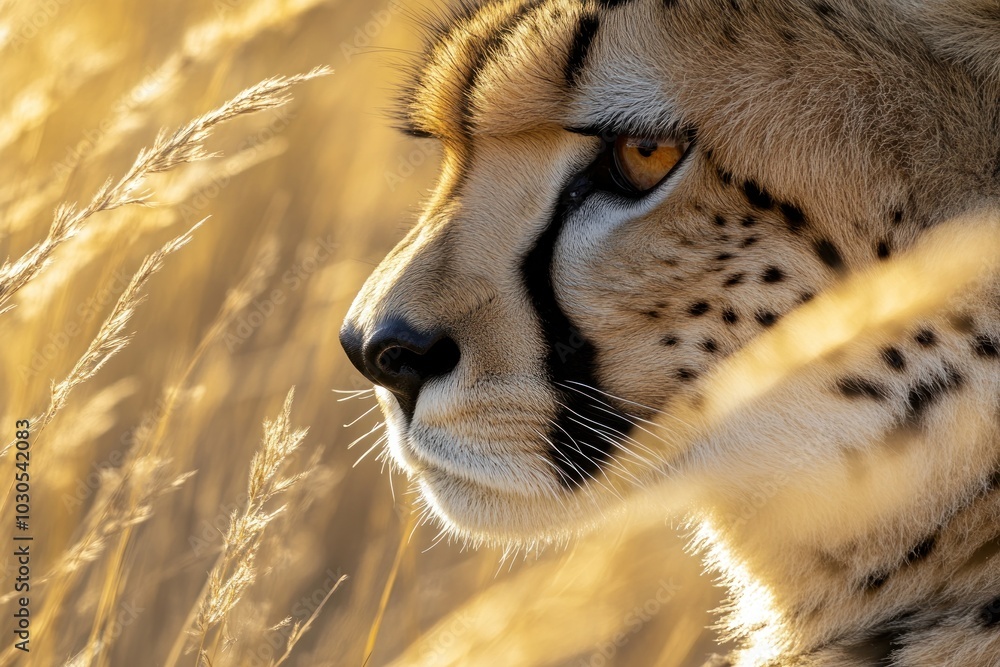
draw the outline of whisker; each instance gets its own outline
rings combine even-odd
[[[567,483],[571,481],[570,479],[562,469],[547,457],[539,453],[535,453],[535,457],[541,461],[555,472],[563,483]],[[567,509],[563,495],[558,489],[546,489],[552,497],[556,499],[565,509]],[[550,450],[554,451],[555,447],[551,440],[546,436],[539,432],[533,427],[530,428],[540,438],[549,445]]]
[[[623,415],[633,420],[633,426],[670,447],[675,444],[641,425],[639,421],[659,429],[666,429],[665,425],[622,412],[611,405],[577,388],[560,383],[566,388],[580,393],[598,404],[602,404],[608,408],[597,407],[610,414],[617,416]],[[646,451],[656,459],[673,469],[674,469],[663,456],[634,439],[630,438],[633,444]],[[695,428],[674,415],[660,411],[664,415],[672,418],[690,428]],[[625,400],[595,388],[589,388],[616,400]],[[576,383],[584,387],[589,387],[580,383]]]
[[[565,404],[559,403],[561,407],[588,423],[576,422],[596,433],[610,444],[631,454],[641,463],[650,467],[654,466],[653,462],[639,455],[625,447],[623,441],[627,441],[640,449],[645,451],[656,460],[661,460],[660,455],[636,440],[628,434],[580,414]],[[596,406],[602,410],[618,417],[619,413],[612,412],[604,408]],[[631,425],[639,427],[635,423]]]
[[[367,410],[355,419],[349,423],[343,425],[344,428],[348,428],[351,427],[375,410],[379,407],[377,404]]]
[[[578,490],[582,490],[589,502],[604,519],[607,519],[602,505],[598,500],[596,493],[592,487],[588,485],[576,486],[576,481],[570,477],[563,471],[559,469],[561,477]],[[553,448],[553,452],[572,469],[577,470],[583,475],[588,476],[584,471],[580,470],[578,466],[567,458],[561,451]],[[596,484],[600,485],[600,483],[594,480]]]
[[[378,438],[372,446],[362,454],[352,466],[353,469],[355,467],[375,449],[386,442],[388,438],[387,434],[383,434],[380,438]]]
[[[363,398],[370,395],[374,396],[374,387],[361,390],[330,390],[334,393],[343,394],[344,396],[337,399],[338,402],[342,402],[347,400]]]
[[[394,488],[392,472],[393,468],[391,464],[389,467],[388,477],[390,489],[390,492],[394,505],[396,501],[396,498]],[[384,474],[385,466],[387,459],[383,458],[382,463],[382,469],[379,474]],[[383,448],[383,452],[385,451]]]
[[[642,408],[656,414],[666,414],[663,410],[621,397],[596,387],[577,381],[570,380],[566,382],[560,382],[559,384],[568,388],[574,385],[578,388],[577,390],[584,389],[598,393],[610,398]]]
[[[627,434],[621,434],[622,438],[628,441],[635,446],[649,454],[652,458],[663,463],[667,463],[660,454]],[[661,437],[649,431],[642,426],[633,422],[632,426],[639,429],[653,437],[658,439],[665,444],[670,444]],[[618,417],[620,413],[615,412],[611,409],[598,405],[597,408],[602,411]],[[654,466],[654,463],[644,458],[640,460],[650,466]],[[621,443],[617,443],[619,447],[625,449]],[[581,416],[581,418],[593,421],[585,417]],[[633,415],[627,415],[629,418]]]
[[[359,442],[370,435],[376,432],[380,428],[385,426],[385,421],[380,421],[368,432],[360,436],[350,443],[347,447],[347,449],[351,449]]]
[[[588,442],[582,442],[583,445],[592,449],[606,457],[606,461],[613,471],[620,475],[625,474],[632,478],[635,482],[639,482],[638,478],[631,473],[620,463],[612,452],[606,452],[600,448]],[[573,422],[590,430],[610,445],[617,447],[619,442],[607,434],[589,425],[572,418]],[[599,464],[599,467],[604,468],[605,466]]]
[[[552,469],[563,481],[568,482],[569,478],[565,474],[557,465],[544,455],[536,453],[535,457],[548,467]],[[567,509],[563,495],[557,489],[547,489],[548,495],[557,500],[563,507]]]
[[[597,469],[605,478],[610,486],[612,483],[605,470],[596,459],[584,453],[579,443],[559,424],[550,420],[553,426],[560,429],[576,447],[575,451],[581,455],[587,461],[594,464]],[[563,459],[579,472],[588,477],[595,483],[622,500],[625,499],[612,487],[606,486],[599,481],[594,475],[584,470],[571,462],[557,449],[557,453],[561,455]],[[592,446],[590,447],[598,449]]]
[[[417,518],[408,534],[406,538],[406,544],[409,545],[412,541],[413,536],[415,535],[416,531],[419,526],[423,525],[422,522],[426,512],[426,507],[418,512]]]
[[[447,528],[441,528],[431,545],[425,549],[420,553],[426,553],[438,545],[447,535]]]
[[[692,429],[693,426],[675,415],[664,410],[656,408],[612,394],[599,388],[575,381],[557,383],[562,387],[576,391],[584,395],[597,399],[581,389],[579,387],[601,394],[611,399],[636,406],[649,411],[656,415],[659,415],[670,418]],[[665,428],[665,426],[656,422],[636,416],[632,417],[659,428]],[[577,385],[577,387],[573,387],[569,385]]]

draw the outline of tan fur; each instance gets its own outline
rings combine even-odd
[[[1000,574],[1000,314],[992,235],[949,252],[946,242],[979,225],[991,233],[1000,199],[1000,10],[993,0],[790,1],[782,0],[631,0],[610,8],[587,2],[510,0],[465,8],[432,39],[406,104],[406,124],[443,142],[441,181],[418,224],[376,270],[353,305],[347,325],[365,337],[386,317],[403,318],[418,330],[444,330],[462,350],[458,367],[423,386],[410,422],[388,390],[377,390],[390,430],[390,457],[417,483],[432,513],[453,533],[475,542],[534,544],[562,540],[611,516],[637,489],[654,487],[683,502],[705,555],[732,588],[734,607],[728,624],[744,647],[728,659],[733,665],[860,666],[1000,665]],[[563,221],[549,270],[556,300],[575,329],[561,342],[571,365],[585,338],[595,348],[595,380],[609,407],[629,416],[636,426],[581,485],[561,484],[547,439],[571,391],[553,384],[545,365],[549,346],[521,265],[550,224],[560,192],[600,152],[600,140],[572,130],[597,127],[650,136],[694,130],[697,137],[687,157],[666,182],[632,204],[594,193]],[[711,419],[712,402],[736,391],[734,368],[757,361],[760,378],[794,357],[799,361]],[[599,25],[574,77],[567,76],[567,62],[587,18]],[[872,315],[909,299],[918,305],[881,320]],[[804,321],[832,342],[817,352]],[[747,182],[771,198],[754,200]],[[866,283],[884,291],[869,299]]]

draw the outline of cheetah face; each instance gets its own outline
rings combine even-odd
[[[404,103],[408,133],[441,142],[444,158],[439,183],[419,222],[367,280],[349,313],[340,338],[354,365],[373,382],[388,425],[390,458],[416,483],[434,514],[459,536],[503,540],[556,539],[592,522],[641,485],[678,475],[707,458],[728,456],[724,446],[705,451],[671,436],[669,419],[652,426],[653,416],[698,397],[699,386],[719,363],[846,274],[879,262],[913,241],[905,218],[941,192],[913,183],[895,128],[910,126],[892,114],[919,113],[919,90],[894,84],[894,77],[914,77],[902,56],[873,68],[859,46],[839,41],[826,23],[856,19],[850,8],[830,14],[808,2],[762,2],[736,13],[736,3],[647,0],[595,4],[520,0],[486,4],[455,16],[434,38]],[[911,38],[892,32],[883,36],[904,52]]]

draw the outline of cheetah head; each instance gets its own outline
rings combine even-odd
[[[508,541],[558,539],[597,520],[636,489],[660,480],[679,484],[705,470],[726,471],[726,485],[739,485],[740,470],[779,465],[789,451],[766,446],[778,434],[817,461],[876,434],[843,426],[868,419],[896,388],[890,375],[906,351],[883,340],[860,364],[877,364],[888,379],[804,369],[800,384],[775,388],[758,423],[731,421],[696,440],[673,437],[672,406],[697,403],[702,384],[724,362],[840,281],[896,258],[939,222],[997,197],[997,138],[984,132],[981,76],[941,48],[934,52],[917,3],[709,0],[587,2],[507,0],[463,8],[435,33],[403,102],[404,131],[442,146],[443,162],[438,184],[417,224],[366,281],[347,316],[340,339],[355,367],[373,382],[387,423],[390,459],[414,481],[434,514],[459,536]],[[818,423],[813,416],[836,400],[833,422]]]

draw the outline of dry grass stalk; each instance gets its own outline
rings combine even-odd
[[[126,227],[134,234],[170,226],[193,210],[189,207],[185,211],[185,201],[196,195],[204,188],[216,187],[223,179],[227,182],[246,171],[281,154],[287,147],[287,142],[279,137],[274,137],[265,143],[253,145],[221,161],[195,163],[180,172],[177,179],[166,185],[157,187],[157,199],[162,208],[155,210],[156,216],[147,216],[140,226],[135,226],[135,218],[128,209],[110,213],[102,226],[87,226],[76,236],[72,253],[64,252],[50,269],[35,278],[19,294],[20,303],[12,315],[20,319],[19,326],[49,311],[53,299],[65,291],[67,285],[81,268],[101,257],[109,243],[113,242]]]
[[[236,319],[252,302],[256,298],[262,294],[275,271],[279,260],[280,244],[278,237],[272,234],[265,237],[261,242],[250,269],[236,286],[228,291],[221,309],[197,347],[185,376],[190,373],[209,347],[219,341],[232,326]]]
[[[124,137],[147,124],[147,112],[153,103],[177,92],[193,68],[217,61],[226,53],[238,49],[264,33],[287,26],[318,6],[328,4],[330,0],[279,0],[262,0],[238,12],[235,7],[244,3],[233,0],[221,0],[215,4],[218,16],[188,29],[182,39],[183,46],[169,55],[159,66],[151,69],[146,76],[113,104],[114,113],[100,125],[110,128],[95,141],[84,143],[72,169],[55,169],[53,173],[18,184],[10,193],[17,193],[17,202],[12,202],[9,215],[3,216],[9,200],[0,189],[0,218],[7,229],[17,230],[25,227],[47,206],[63,192],[70,174],[91,162],[95,156],[105,155],[119,145]],[[4,46],[0,39],[0,52]]]
[[[87,564],[95,561],[105,552],[109,539],[126,528],[137,526],[152,517],[152,503],[161,496],[180,487],[193,473],[186,473],[167,478],[166,469],[170,460],[145,458],[138,465],[128,468],[102,469],[94,501],[82,523],[82,537],[62,553],[59,561],[53,569],[33,582],[38,589],[47,584],[53,584],[53,589],[61,584],[66,589],[72,582],[67,578],[77,573]],[[46,601],[47,605],[63,598],[59,594],[50,592]],[[8,603],[16,597],[16,593],[8,593],[0,598],[0,604]],[[137,502],[125,502],[134,490]]]
[[[89,515],[92,520],[84,538],[64,554],[55,569],[45,577],[58,583],[50,592],[45,605],[37,619],[37,627],[42,630],[53,622],[60,611],[61,603],[81,565],[94,560],[102,553],[108,536],[147,520],[151,514],[151,492],[158,494],[159,485],[152,482],[164,464],[160,460],[146,459],[137,467],[128,469],[125,474],[103,472],[102,488],[109,489],[105,503],[95,503]],[[64,380],[53,385],[48,408],[32,421],[35,438],[65,405],[73,389],[93,377],[105,364],[128,344],[131,337],[125,330],[144,298],[143,291],[151,276],[162,268],[167,257],[186,245],[200,223],[145,258],[91,343]],[[112,511],[112,503],[127,495],[132,500],[117,512]],[[188,478],[181,474],[169,488],[175,488]],[[9,650],[0,656],[0,665],[10,658]],[[113,475],[120,475],[116,484],[109,484]],[[134,479],[142,479],[142,484],[131,484]],[[12,446],[12,442],[4,450],[4,455]],[[9,492],[4,499],[5,504],[10,497]]]
[[[318,616],[327,602],[333,594],[348,577],[343,574],[326,594],[320,603],[305,622],[296,622],[293,626],[286,643],[286,647],[284,652],[277,661],[273,660],[269,660],[269,667],[280,667],[290,656],[295,646],[298,642],[311,628],[313,622]],[[290,618],[286,618],[281,625],[285,625],[290,622]]]
[[[109,542],[118,534],[127,529],[132,529],[153,517],[153,505],[157,499],[179,488],[196,473],[171,474],[171,460],[146,457],[127,468],[101,471],[102,479],[97,498],[85,521],[87,540],[79,542],[66,552],[60,563],[61,571],[52,574],[56,582],[46,598],[46,615],[40,618],[39,626],[53,624],[64,603],[65,594],[76,577],[68,576],[76,574],[87,564],[96,560],[104,553]],[[92,641],[69,662],[74,665],[90,665],[92,655],[100,654],[107,646],[103,638]]]
[[[195,368],[208,349],[217,342],[237,317],[264,289],[277,264],[280,244],[275,236],[267,236],[261,243],[250,269],[236,287],[228,291],[224,303],[212,324],[200,342],[177,382],[167,386],[160,400],[161,409],[154,422],[147,428],[139,430],[132,449],[129,453],[129,462],[140,462],[146,457],[158,457],[159,446],[178,400]],[[132,536],[131,528],[127,527],[118,533],[116,546],[109,557],[105,573],[103,592],[122,590],[127,579],[124,557]],[[107,637],[114,625],[110,622],[117,600],[117,595],[102,595],[102,599],[92,627],[90,646],[101,647],[109,645],[110,641]],[[105,664],[107,656],[106,652],[98,652],[98,664]]]
[[[397,577],[405,555],[409,547],[409,539],[417,525],[419,513],[410,508],[406,521],[402,528],[400,540],[393,563],[386,580],[375,616],[370,627],[364,650],[364,658],[366,665],[374,652],[380,630]]]
[[[46,238],[34,246],[15,262],[6,261],[0,268],[0,313],[17,292],[46,266],[56,249],[75,235],[94,214],[132,204],[145,204],[148,196],[137,192],[148,175],[168,171],[180,165],[213,156],[205,150],[204,143],[217,125],[240,116],[282,106],[290,100],[288,91],[293,85],[330,73],[328,68],[318,67],[305,74],[269,78],[245,90],[219,107],[195,119],[172,134],[160,133],[152,147],[141,150],[133,165],[117,183],[108,180],[98,191],[87,206],[81,209],[74,205],[63,205],[58,208]]]
[[[185,80],[185,75],[197,66],[214,61],[227,51],[241,47],[265,32],[285,26],[309,11],[329,2],[329,0],[300,0],[290,1],[261,0],[237,11],[236,6],[244,3],[224,0],[217,6],[216,17],[187,29],[181,40],[182,46],[167,57],[159,66],[152,70],[114,106],[120,111],[109,123],[114,129],[103,137],[83,157],[84,161],[91,153],[101,154],[111,150],[125,132],[144,125],[143,113],[155,102],[176,91]]]
[[[247,491],[247,500],[242,512],[233,512],[225,535],[223,549],[210,574],[206,588],[198,603],[198,610],[194,623],[194,633],[199,638],[197,664],[212,665],[228,616],[247,590],[256,580],[255,560],[263,541],[265,529],[286,507],[270,508],[272,501],[302,479],[306,473],[283,476],[289,457],[298,449],[306,435],[308,429],[292,429],[290,420],[294,389],[287,394],[281,412],[275,420],[265,420],[262,445],[251,461]],[[212,640],[212,649],[207,648]]]
[[[328,600],[348,577],[341,575],[308,617],[295,619],[290,616],[270,627],[265,627],[261,621],[269,614],[272,598],[266,590],[261,592],[263,598],[246,596],[240,606],[239,614],[230,618],[226,635],[223,639],[223,655],[239,641],[286,629],[283,655],[276,658],[272,655],[268,663],[269,667],[276,667],[288,660],[299,641],[310,629]],[[296,516],[302,516],[318,500],[326,496],[339,481],[342,476],[323,464],[325,452],[323,446],[312,448],[308,459],[301,464],[300,468],[304,473],[299,483],[289,488],[283,498],[283,505],[295,508]],[[267,539],[258,559],[266,562],[266,571],[270,580],[281,577],[282,570],[288,575],[290,565],[301,555],[289,552],[289,545],[296,541],[295,529],[300,527],[293,522],[284,521],[269,527]],[[229,654],[228,663],[242,665],[247,659],[246,649],[253,649],[245,643],[243,655],[235,651]],[[240,618],[249,613],[257,625]],[[277,651],[280,645],[273,640],[268,645]],[[250,654],[259,660],[263,655],[259,652]],[[257,606],[263,601],[263,610]],[[301,615],[301,610],[297,608],[296,613]]]
[[[142,293],[151,276],[161,269],[166,258],[187,244],[191,240],[194,231],[203,223],[199,222],[185,233],[170,241],[157,251],[146,257],[126,288],[117,301],[112,311],[84,353],[64,380],[52,385],[49,407],[31,421],[35,438],[65,405],[73,389],[93,377],[107,362],[128,345],[131,335],[125,331],[137,308],[146,299]],[[14,445],[11,441],[0,453],[0,457],[5,456]]]
[[[111,539],[124,534],[109,568],[116,581],[107,581],[102,593],[117,589],[121,578],[119,551],[123,550],[133,527],[149,518],[152,508],[147,491],[158,486],[129,484],[136,478],[146,479],[150,476],[141,472],[160,458],[149,456],[146,445],[159,433],[168,414],[162,414],[155,426],[137,434],[138,445],[129,454],[129,459],[122,467],[124,473],[103,473],[102,488],[106,490],[89,511],[83,538],[65,552],[53,570],[37,582],[35,586],[54,581],[56,585],[39,623],[44,628],[49,614],[58,613],[61,602],[83,565],[95,561],[104,554]],[[166,257],[187,243],[199,223],[185,234],[171,241],[144,261],[89,347],[65,380],[53,386],[49,408],[33,421],[36,435],[64,406],[72,389],[95,375],[106,362],[129,343],[125,328],[143,298],[141,292],[151,276],[161,268]],[[277,263],[278,249],[276,239],[270,238],[264,241],[251,269],[237,287],[229,292],[218,317],[203,340],[184,375],[184,380],[199,357],[225,330],[242,309],[262,290]],[[102,656],[101,648],[107,645],[98,630],[106,614],[98,613],[85,657],[74,658],[89,664],[95,650]],[[102,594],[101,611],[114,606],[115,600]],[[171,410],[176,401],[176,391],[169,391],[164,400]],[[182,483],[186,475],[176,479]]]
[[[142,150],[131,168],[117,184],[106,183],[85,209],[78,211],[73,207],[61,207],[45,241],[37,245],[18,261],[0,266],[0,307],[44,267],[57,247],[73,236],[93,213],[115,209],[130,203],[140,203],[144,198],[133,195],[146,176],[206,157],[204,142],[218,124],[238,116],[281,106],[289,101],[288,90],[292,85],[326,74],[327,68],[316,68],[305,74],[267,79],[249,88],[216,109],[192,121],[171,135],[161,133],[152,148]],[[138,295],[147,280],[162,264],[164,258],[188,242],[192,229],[147,259],[120,298],[114,310],[67,378],[52,387],[49,407],[33,422],[36,437],[65,404],[73,388],[93,377],[105,363],[128,344],[129,336],[123,332],[139,301]],[[252,299],[245,289],[227,301],[229,307],[223,309],[223,321],[236,316],[236,307]],[[256,289],[261,279],[252,272],[249,278]],[[13,443],[9,443],[0,454],[0,458],[8,453]],[[208,347],[204,343],[196,353],[196,359]],[[215,335],[224,330],[224,322],[222,328],[212,327]],[[11,494],[7,493],[2,503],[4,507]],[[272,261],[277,262],[275,249]]]
[[[155,459],[147,457],[128,469],[102,470],[97,495],[84,523],[85,538],[80,540],[62,554],[56,570],[45,576],[51,584],[44,598],[44,605],[32,625],[41,634],[53,627],[61,612],[65,611],[67,598],[84,566],[99,559],[113,536],[128,528],[134,528],[152,517],[154,504],[157,499],[180,488],[194,473],[173,474],[169,471],[170,461],[166,459]],[[19,652],[9,646],[0,656],[0,665],[12,664]],[[48,650],[43,643],[39,648],[43,651]],[[0,602],[8,602],[9,595]]]

